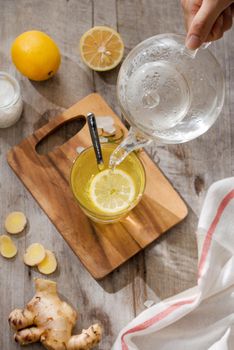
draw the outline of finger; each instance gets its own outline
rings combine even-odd
[[[224,10],[223,15],[223,31],[225,31],[229,30],[232,26],[233,19],[232,18],[232,10],[230,6],[228,8]]]
[[[201,7],[195,16],[192,22],[187,36],[186,45],[189,49],[196,49],[201,46],[202,43],[206,40],[214,25],[216,21],[223,9],[220,4],[218,7],[216,1],[210,1],[204,0]]]
[[[223,35],[224,32],[223,27],[224,22],[223,15],[220,15],[216,21],[211,31],[205,41],[207,42],[212,41],[214,41],[220,39]]]
[[[223,28],[224,24],[224,20],[223,15],[220,15],[216,21],[211,31],[212,41],[220,39],[223,35],[224,31]]]
[[[190,26],[195,15],[196,15],[200,8],[203,0],[181,0],[181,4],[184,12],[185,26],[187,31],[189,30]]]
[[[225,10],[224,10],[222,14],[223,18],[223,24],[221,32],[220,34],[220,30],[221,22],[215,24],[214,27],[209,35],[206,40],[207,41],[212,41],[217,40],[217,39],[222,37],[225,31],[229,30],[232,26],[233,22],[231,6],[230,6]]]

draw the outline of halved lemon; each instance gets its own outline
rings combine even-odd
[[[121,170],[117,169],[113,171],[109,169],[106,169],[95,176],[92,181],[90,187],[90,197],[94,205],[100,210],[107,213],[111,213],[115,214],[124,210],[128,208],[134,199],[135,195],[135,186],[133,181],[131,177],[125,172]]]
[[[113,29],[108,27],[102,26],[95,26],[83,34],[80,41],[80,50],[81,56],[85,63],[92,69],[98,71],[106,71],[115,68],[120,62],[123,56],[124,50],[124,44],[119,34]]]

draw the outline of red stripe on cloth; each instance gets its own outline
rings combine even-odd
[[[124,337],[128,334],[137,332],[143,330],[160,321],[179,308],[184,305],[193,303],[194,299],[189,299],[191,300],[185,300],[174,304],[168,307],[168,308],[156,315],[150,319],[129,330],[122,335],[121,340],[122,350],[128,350],[128,347],[125,342]]]
[[[206,237],[203,244],[202,252],[199,264],[198,270],[200,275],[206,259],[211,243],[212,237],[218,224],[223,213],[228,204],[234,197],[234,190],[232,190],[224,197],[220,204],[218,208],[214,219],[210,227],[207,232]],[[128,334],[134,333],[145,329],[160,321],[182,306],[184,305],[193,303],[195,299],[191,299],[176,303],[170,306],[166,309],[150,319],[127,331],[121,336],[121,340],[122,350],[128,350],[128,347],[125,342],[124,337]]]
[[[124,340],[125,335],[130,334],[128,333],[133,333],[144,330],[145,329],[162,320],[173,312],[178,309],[182,306],[187,304],[191,304],[193,303],[195,299],[191,299],[187,300],[184,300],[174,304],[170,306],[166,309],[148,320],[131,329],[130,329],[122,335],[121,340],[122,350],[128,350],[128,347]]]
[[[234,190],[232,190],[224,197],[220,204],[218,208],[215,216],[207,233],[203,244],[201,257],[199,261],[198,270],[198,277],[200,277],[205,263],[210,246],[211,245],[212,237],[220,220],[223,213],[225,209],[229,203],[234,197]]]

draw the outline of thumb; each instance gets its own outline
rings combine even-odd
[[[186,40],[186,46],[190,49],[196,49],[200,47],[203,42],[205,42],[215,23],[219,15],[223,10],[226,4],[220,4],[220,1],[212,0],[204,0],[199,10],[193,19],[188,32]],[[222,2],[225,3],[225,0]]]

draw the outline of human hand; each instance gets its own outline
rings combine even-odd
[[[202,43],[216,40],[221,38],[225,31],[229,30],[232,26],[233,17],[234,13],[234,0],[181,0],[182,7],[184,12],[186,26],[187,30],[186,45],[189,49],[196,49],[200,47]]]

